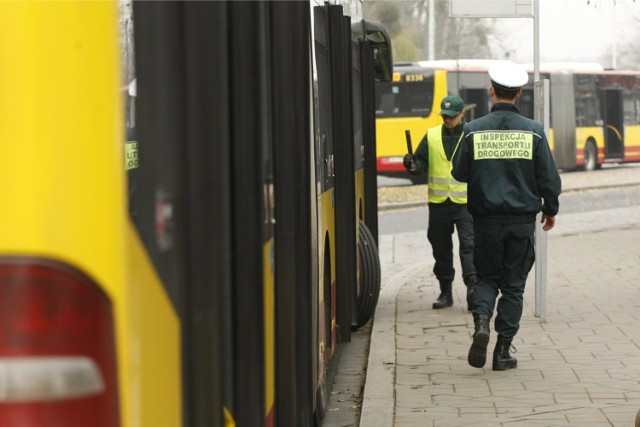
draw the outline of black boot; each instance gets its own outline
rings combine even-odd
[[[476,285],[478,281],[477,276],[473,275],[468,278],[466,282],[467,290],[466,298],[468,311],[472,311],[474,307],[474,297],[475,285]]]
[[[473,337],[473,342],[469,350],[468,357],[468,362],[471,366],[479,368],[483,367],[486,362],[486,352],[489,339],[490,330],[489,329],[489,316],[485,315],[478,315],[474,314],[475,331]]]
[[[452,282],[440,282],[440,288],[441,292],[437,300],[432,305],[433,309],[437,309],[449,307],[453,305],[452,288]]]
[[[510,355],[510,349],[512,341],[512,338],[506,338],[498,334],[498,339],[494,350],[493,357],[493,370],[499,370],[497,371],[512,369],[517,367],[517,359]]]

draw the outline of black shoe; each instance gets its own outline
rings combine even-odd
[[[499,335],[493,355],[492,369],[498,371],[513,369],[517,367],[517,359],[510,355],[510,351],[512,340],[512,338],[507,339]]]
[[[439,309],[449,307],[453,305],[453,301],[452,294],[449,294],[441,293],[436,301],[432,304],[433,309]]]
[[[469,350],[468,357],[468,362],[472,367],[481,368],[486,364],[486,352],[489,339],[489,317],[485,315],[474,316],[475,330],[473,337],[473,342]]]

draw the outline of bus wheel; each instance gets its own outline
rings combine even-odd
[[[364,325],[373,317],[379,296],[381,283],[381,272],[379,256],[375,241],[367,226],[360,220],[359,225],[360,241],[358,246],[360,261],[360,294],[356,296],[356,310],[355,329]]]
[[[597,153],[597,147],[593,141],[588,141],[585,146],[584,153],[584,170],[588,171],[592,171],[598,168]]]

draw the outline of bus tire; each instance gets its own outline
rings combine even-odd
[[[381,270],[378,250],[374,238],[367,226],[360,219],[359,224],[360,241],[358,247],[360,262],[360,294],[356,296],[356,313],[354,330],[364,325],[373,317],[379,296],[381,284]]]
[[[586,144],[584,150],[584,171],[592,171],[598,169],[597,148],[593,140],[589,140]]]

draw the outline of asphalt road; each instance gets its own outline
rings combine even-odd
[[[616,188],[581,190],[568,191],[560,195],[560,215],[579,212],[602,210],[618,207],[640,206],[640,181],[637,186],[627,186]],[[424,206],[408,209],[390,210],[379,212],[379,235],[386,235],[420,230],[424,230],[425,236],[428,219],[428,208]]]

